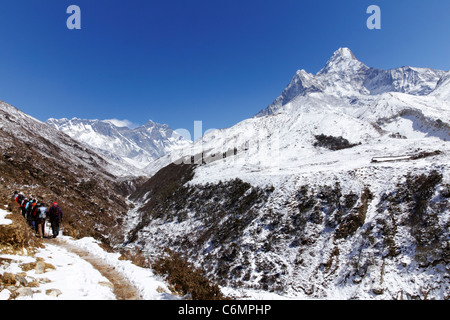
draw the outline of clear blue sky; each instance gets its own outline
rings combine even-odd
[[[450,0],[344,0],[338,1],[266,0],[158,0],[49,0],[41,1],[19,0],[1,0],[0,8],[0,99],[43,121],[51,117],[57,118],[124,119],[141,124],[151,119],[157,122],[169,124],[173,129],[184,128],[192,131],[195,120],[203,120],[203,129],[227,127],[254,115],[273,101],[281,92],[299,68],[315,73],[321,69],[334,51],[340,47],[349,47],[360,61],[371,67],[392,68],[407,65],[450,70]],[[372,4],[379,5],[382,11],[382,30],[368,30],[366,8]],[[82,30],[67,30],[67,7],[73,3],[81,8]]]

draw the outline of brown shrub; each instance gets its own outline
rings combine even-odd
[[[159,258],[152,267],[157,274],[166,276],[166,280],[174,287],[175,291],[184,295],[190,294],[193,300],[222,300],[226,299],[217,284],[213,284],[210,280],[206,278],[200,269],[196,268],[178,253],[175,253],[170,250],[166,250],[168,256]]]

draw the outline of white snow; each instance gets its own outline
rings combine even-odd
[[[132,262],[125,260],[119,260],[120,254],[118,253],[109,253],[105,251],[99,246],[99,242],[92,238],[85,238],[78,240],[74,240],[69,237],[63,237],[63,241],[67,241],[69,243],[85,250],[97,257],[102,259],[106,263],[112,266],[120,273],[124,276],[134,285],[138,288],[144,300],[171,300],[177,298],[167,293],[171,290],[169,290],[166,283],[160,277],[155,275],[152,270],[136,266]],[[166,293],[161,293],[156,290],[161,287]]]
[[[12,220],[4,218],[6,217],[6,216],[10,214],[11,213],[4,210],[0,209],[0,225],[8,225],[12,224]]]
[[[142,170],[149,164],[167,153],[181,147],[185,147],[191,144],[191,142],[183,138],[166,125],[156,123],[150,120],[148,123],[142,126],[131,126],[125,125],[129,122],[112,119],[106,120],[91,120],[74,118],[70,120],[64,118],[59,120],[51,118],[46,123],[82,143],[114,160],[119,162],[133,175],[144,175],[145,171]]]
[[[45,294],[46,290],[51,289],[58,289],[63,293],[57,298],[63,300],[113,300],[115,297],[110,287],[103,284],[110,282],[104,277],[90,264],[75,254],[55,245],[50,244],[46,244],[45,248],[40,250],[36,256],[43,258],[45,262],[55,266],[56,270],[46,272],[40,275],[36,275],[34,270],[28,272],[28,275],[37,278],[46,278],[51,281],[45,284],[41,284],[39,288],[41,292],[33,295],[32,299],[42,300],[55,298]]]
[[[53,265],[55,269],[48,269],[42,274],[37,274],[34,269],[26,272],[28,282],[37,279],[41,286],[33,288],[33,296],[18,297],[17,300],[115,300],[116,298],[112,290],[112,283],[88,262],[76,254],[69,251],[57,244],[46,243],[44,248],[39,249],[34,257],[25,255],[0,254],[0,259],[12,260],[13,262],[0,264],[0,274],[7,272],[16,274],[23,272],[19,265],[21,264],[35,262],[37,258],[43,258],[45,262]],[[119,260],[120,254],[106,252],[99,246],[99,242],[92,238],[85,238],[77,240],[67,236],[58,237],[58,242],[66,242],[87,252],[112,267],[129,281],[136,286],[143,300],[157,300],[180,299],[180,297],[171,295],[167,285],[161,277],[157,276],[149,269],[139,267],[126,260]],[[0,300],[7,300],[10,296],[9,290],[5,289],[0,292]],[[57,297],[47,295],[46,291],[51,289],[60,290],[61,294]],[[0,209],[0,217],[4,217],[8,213]]]
[[[17,300],[116,300],[111,284],[108,279],[103,276],[89,263],[74,253],[68,251],[59,245],[46,243],[44,248],[38,250],[34,257],[18,255],[0,254],[0,259],[7,259],[12,260],[11,264],[0,265],[0,274],[7,272],[16,274],[24,271],[18,265],[35,262],[37,258],[43,258],[46,263],[51,264],[56,268],[47,270],[42,274],[37,274],[34,269],[26,272],[28,281],[35,279],[40,283],[39,287],[33,288],[33,296],[18,297]],[[183,298],[171,294],[167,284],[161,277],[157,276],[149,269],[139,267],[126,260],[119,260],[120,254],[106,252],[99,246],[99,242],[92,238],[85,238],[77,240],[67,236],[61,236],[59,241],[68,243],[84,250],[96,257],[101,259],[121,274],[137,288],[143,300],[178,300]],[[261,300],[275,300],[298,299],[297,297],[288,297],[258,290],[236,290],[229,288],[221,288],[223,293],[244,299]],[[10,298],[10,290],[4,289],[0,294],[0,300],[6,300]],[[47,290],[57,289],[62,293],[57,297],[46,294]]]

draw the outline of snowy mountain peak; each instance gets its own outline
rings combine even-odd
[[[280,111],[287,105],[300,97],[322,94],[329,97],[349,99],[357,106],[356,100],[363,99],[388,93],[398,92],[416,96],[432,95],[442,100],[448,100],[448,83],[449,77],[447,73],[443,71],[426,68],[403,67],[387,70],[371,68],[358,60],[349,48],[340,48],[333,54],[324,67],[315,75],[302,70],[297,71],[290,83],[273,103],[257,114],[257,117],[273,114]]]
[[[367,68],[364,64],[357,60],[355,56],[351,50],[347,48],[341,48],[334,52],[333,56],[330,58],[325,66],[318,74],[326,74],[332,72],[345,72],[355,70],[362,68]]]
[[[357,60],[355,56],[352,51],[348,48],[341,48],[337,50],[336,50],[333,55],[330,61],[347,60]]]
[[[166,124],[163,124],[157,123],[151,120],[148,121],[148,122],[143,125],[142,126],[142,127],[147,129],[148,130],[153,130],[154,128],[157,130],[170,131],[171,135],[173,133],[172,129]]]
[[[152,127],[156,125],[158,125],[150,119],[151,120],[148,120],[146,124],[143,125],[146,127]]]

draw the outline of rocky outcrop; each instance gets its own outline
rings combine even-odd
[[[342,172],[338,174],[320,174],[316,177],[304,177],[288,188],[256,187],[239,179],[216,184],[196,185],[182,183],[173,176],[171,181],[175,187],[161,194],[162,190],[151,188],[137,190],[139,195],[144,195],[140,222],[130,234],[129,241],[150,256],[158,256],[166,249],[177,252],[205,271],[209,278],[222,285],[238,288],[242,287],[317,298],[364,299],[376,297],[382,299],[448,299],[448,279],[445,275],[449,269],[448,234],[449,181],[437,170],[427,170],[400,175],[387,169],[380,168],[365,172]],[[153,186],[157,181],[149,181],[145,186]]]
[[[8,219],[12,220],[13,223],[8,225],[0,225],[0,253],[7,254],[25,254],[34,252],[35,249],[42,246],[42,241],[38,238],[36,238],[34,233],[29,227],[24,218],[20,215],[16,213],[8,216]],[[13,203],[10,208],[16,207]]]

